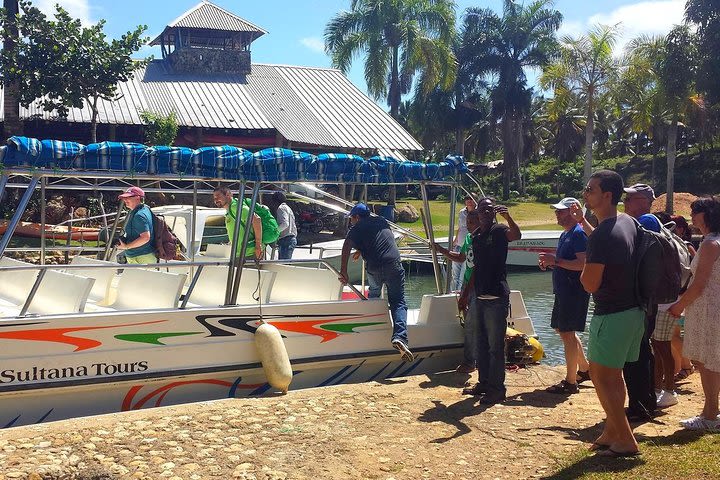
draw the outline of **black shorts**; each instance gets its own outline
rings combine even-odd
[[[589,300],[589,295],[583,292],[569,295],[555,295],[555,299],[551,316],[551,327],[561,332],[582,332],[585,330]]]

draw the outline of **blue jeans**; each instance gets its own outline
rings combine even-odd
[[[465,262],[452,262],[452,274],[451,291],[461,291],[463,284],[463,278],[465,271]],[[460,252],[461,246],[454,246],[454,252]]]
[[[288,235],[278,240],[278,259],[291,259],[295,248],[297,245],[297,240],[296,236],[292,235]]]
[[[408,341],[407,328],[407,308],[404,289],[405,277],[404,269],[400,260],[398,260],[378,266],[376,271],[367,271],[369,294],[369,298],[380,298],[383,284],[387,287],[387,294],[391,317],[393,322],[393,329],[392,340],[398,339],[402,341],[407,345]]]
[[[500,299],[486,300],[476,299],[475,308],[477,316],[477,351],[478,377],[480,383],[486,385],[488,393],[498,393],[504,395],[506,391],[504,383],[505,377],[505,337],[507,325],[507,317],[509,310],[509,298],[498,298]]]
[[[475,296],[472,294],[469,302],[469,307],[466,313],[464,325],[464,357],[463,364],[469,366],[476,367],[478,355],[477,354],[477,315],[476,306],[477,300]]]

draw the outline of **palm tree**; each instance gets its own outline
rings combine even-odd
[[[612,51],[617,39],[618,33],[617,26],[610,27],[601,25],[593,28],[587,35],[578,38],[566,37],[561,38],[561,54],[557,60],[546,67],[540,80],[542,88],[553,88],[557,95],[562,95],[566,92],[574,92],[584,99],[586,120],[585,129],[585,159],[583,173],[584,181],[588,180],[592,172],[592,155],[595,111],[603,96],[608,90],[608,86],[618,71],[618,63],[614,57]]]
[[[5,136],[22,135],[23,131],[23,125],[19,113],[19,95],[17,82],[9,81],[7,79],[3,82],[4,98],[4,124]],[[16,18],[19,12],[18,0],[3,0],[4,17],[3,46],[3,50],[7,52],[13,50],[18,40],[18,30]]]
[[[552,0],[536,0],[528,5],[510,0],[504,0],[502,18],[490,9],[468,8],[465,14],[469,25],[475,33],[474,43],[476,55],[471,65],[477,75],[490,75],[496,80],[492,93],[493,115],[500,120],[500,134],[502,139],[504,164],[503,197],[509,198],[511,177],[522,188],[519,173],[520,162],[525,152],[523,130],[531,105],[532,90],[527,87],[525,69],[540,68],[554,58],[557,48],[555,33],[562,21],[562,15],[552,8]]]
[[[331,56],[333,66],[345,73],[349,70],[353,59],[358,54],[365,52],[365,77],[369,94],[377,99],[387,96],[391,116],[397,119],[402,95],[410,92],[415,74],[421,72],[421,90],[428,92],[437,85],[451,89],[455,74],[455,60],[451,48],[454,31],[455,5],[451,0],[351,0],[351,10],[339,13],[328,24],[325,31],[325,50]]]

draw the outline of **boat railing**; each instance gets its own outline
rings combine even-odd
[[[201,261],[175,261],[149,264],[121,264],[117,263],[97,264],[26,265],[18,266],[6,266],[0,267],[0,272],[7,271],[39,271],[38,275],[18,316],[24,318],[45,275],[48,270],[64,270],[62,271],[105,269],[175,269],[191,267],[196,268],[190,284],[181,301],[179,309],[185,309],[195,287],[204,268],[210,266],[228,266],[228,261]],[[309,261],[301,259],[290,260],[264,260],[256,262],[247,262],[244,266],[249,267],[254,264],[258,266],[275,264],[290,265],[307,265]],[[320,263],[339,278],[340,272],[325,260],[320,259],[314,260],[310,263]],[[354,285],[347,284],[361,300],[367,300],[364,294]],[[231,306],[229,303],[224,306]]]

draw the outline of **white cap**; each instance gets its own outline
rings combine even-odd
[[[571,205],[576,204],[579,206],[581,206],[580,202],[575,198],[571,197],[567,197],[565,198],[564,198],[559,202],[557,204],[551,205],[551,207],[557,210],[562,210],[567,209],[571,207]]]

